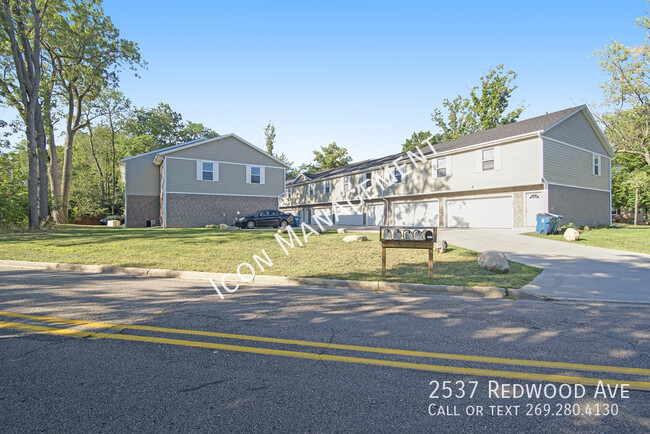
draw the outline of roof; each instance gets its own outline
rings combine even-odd
[[[467,135],[454,140],[433,145],[436,153],[450,152],[483,144],[534,133],[543,132],[553,127],[561,121],[586,108],[584,105],[574,107],[501,126]],[[400,157],[408,158],[406,151],[384,157],[357,162],[336,168],[308,175],[310,180],[316,180],[339,176],[346,173],[368,170],[387,165],[392,163]],[[433,152],[426,146],[421,149],[423,155],[430,156]]]
[[[147,155],[163,156],[173,152],[207,143],[212,141],[216,141],[231,137],[236,139],[274,160],[280,164],[285,168],[291,167],[277,158],[233,133],[222,135],[216,137],[208,138],[201,138],[179,144],[174,145],[140,154],[119,160],[121,162]]]

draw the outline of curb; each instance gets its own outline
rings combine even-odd
[[[293,286],[302,286],[355,289],[378,292],[441,294],[470,296],[486,298],[506,298],[506,292],[505,288],[485,287],[470,287],[447,285],[433,285],[410,283],[401,283],[378,281],[366,281],[274,276],[264,275],[256,275],[252,281],[245,283],[252,285],[267,284]],[[88,273],[123,275],[141,277],[172,278],[187,280],[205,280],[212,279],[219,282],[223,279],[228,284],[243,283],[229,273],[218,273],[161,269],[151,269],[130,267],[73,264],[4,260],[0,260],[0,265],[21,268],[33,268],[60,271],[70,271]],[[545,300],[545,298],[520,290],[510,289],[509,293],[518,299],[535,300]]]

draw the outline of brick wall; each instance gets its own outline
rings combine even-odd
[[[557,214],[563,215],[562,224],[572,223],[580,225],[608,224],[611,215],[610,198],[609,192],[590,190],[577,188],[549,185],[549,212]]]
[[[145,227],[147,218],[155,220],[155,225],[161,225],[160,217],[160,200],[158,196],[127,195],[126,202],[126,223],[127,227]]]
[[[244,216],[262,209],[277,209],[278,202],[276,197],[256,197],[185,194],[167,193],[167,227],[203,227],[208,224],[217,224],[224,223],[232,225],[234,219],[240,216]]]

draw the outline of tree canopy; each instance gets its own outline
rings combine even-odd
[[[333,142],[327,146],[323,146],[318,150],[313,150],[315,163],[314,167],[317,171],[321,171],[343,166],[349,164],[352,160],[346,148],[339,147],[335,142]]]

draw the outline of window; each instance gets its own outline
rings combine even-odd
[[[600,164],[600,156],[596,154],[593,154],[593,174],[597,176],[599,176],[601,175]]]
[[[365,172],[363,176],[363,185],[367,188],[373,187],[372,186],[372,172]]]
[[[326,180],[324,184],[325,194],[330,194],[331,190],[331,180]]]
[[[314,196],[315,194],[315,185],[313,184],[309,184],[308,187],[308,196]]]
[[[495,168],[494,148],[488,148],[490,149],[486,149],[482,150],[482,170],[485,171],[494,170]]]
[[[398,166],[393,167],[393,173],[395,181],[395,183],[400,183],[404,182],[403,177],[405,176],[406,172],[406,165],[402,165]]]
[[[350,178],[351,177],[347,176],[343,178],[343,191],[347,191],[350,190]]]
[[[250,169],[250,183],[257,184],[261,184],[261,167],[259,166],[251,166]]]
[[[197,163],[197,180],[206,181],[218,181],[218,162],[198,160]]]
[[[448,166],[448,162],[447,158],[440,158],[433,161],[433,172],[435,178],[444,178],[450,175],[450,171]]]

